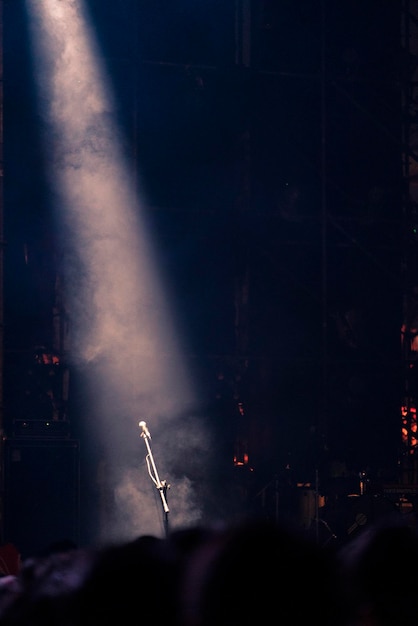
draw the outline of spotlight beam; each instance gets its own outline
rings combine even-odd
[[[84,425],[100,455],[100,463],[104,464],[107,485],[102,485],[103,501],[124,493],[131,507],[138,490],[130,474],[137,451],[133,434],[133,416],[140,411],[149,415],[155,428],[160,428],[163,422],[172,422],[194,404],[194,395],[181,356],[180,343],[174,328],[165,287],[137,191],[123,147],[124,143],[117,122],[117,107],[82,0],[27,0],[27,4],[43,129],[44,150],[57,223],[63,248],[66,297],[71,323],[71,357],[82,369],[87,381],[88,415]],[[144,496],[141,492],[141,510],[133,513],[128,533],[137,532],[140,519],[142,533],[146,527]],[[105,520],[102,528],[112,528],[111,520]],[[152,522],[149,531],[155,533],[155,521],[151,515]],[[183,507],[192,515],[191,506]],[[184,496],[190,495],[190,484]]]

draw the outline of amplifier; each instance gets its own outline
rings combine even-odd
[[[79,442],[75,440],[49,440],[10,439],[5,441],[5,509],[4,513],[6,541],[14,543],[24,557],[32,556],[58,541],[69,540],[77,544],[79,540]]]
[[[12,427],[12,438],[28,438],[32,439],[37,438],[43,439],[56,438],[70,438],[70,426],[68,421],[60,420],[40,420],[30,419],[26,420],[22,419],[13,420]]]

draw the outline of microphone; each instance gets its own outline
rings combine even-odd
[[[150,439],[152,438],[148,429],[145,421],[140,421],[139,424],[139,426],[142,430],[142,435]]]

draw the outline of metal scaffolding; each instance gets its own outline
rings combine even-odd
[[[402,8],[402,47],[405,57],[405,74],[401,78],[402,82],[403,110],[402,121],[404,198],[403,199],[403,317],[401,331],[401,344],[404,379],[403,396],[401,402],[401,446],[400,463],[402,484],[418,484],[418,434],[417,423],[418,389],[418,283],[417,275],[418,265],[418,14],[417,3],[411,0],[404,0]]]

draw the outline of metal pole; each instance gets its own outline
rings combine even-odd
[[[151,436],[147,427],[146,422],[142,421],[138,423],[142,431],[140,435],[144,440],[147,450],[146,463],[147,461],[148,472],[160,495],[163,509],[164,519],[164,526],[166,535],[168,535],[168,517],[169,509],[166,496],[167,491],[170,487],[165,480],[161,481],[156,467],[151,447]]]

